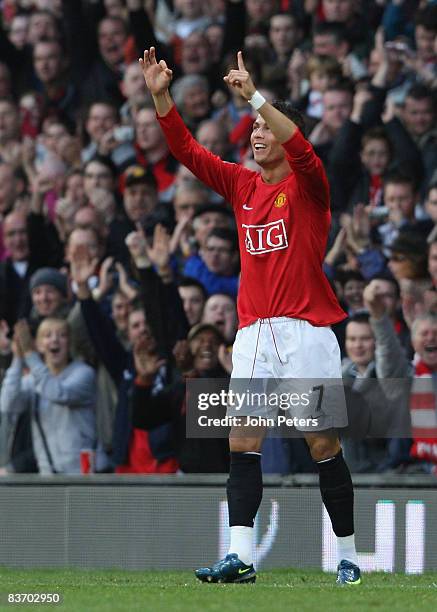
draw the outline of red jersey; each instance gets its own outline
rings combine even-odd
[[[173,155],[202,181],[232,204],[237,223],[241,261],[241,278],[238,299],[239,328],[245,327],[259,319],[284,316],[302,319],[316,326],[327,326],[344,319],[346,315],[339,305],[335,295],[322,269],[331,218],[329,203],[329,186],[321,161],[316,155],[311,145],[298,130],[283,144],[290,166],[290,174],[278,183],[270,184],[264,182],[260,173],[245,168],[241,165],[225,162],[198,144],[186,127],[174,106],[165,117],[158,117]]]

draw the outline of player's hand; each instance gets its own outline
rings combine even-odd
[[[363,294],[364,303],[372,318],[379,319],[383,317],[386,311],[386,308],[382,294],[383,289],[380,283],[376,280],[372,280],[365,288]]]
[[[158,95],[164,93],[168,90],[173,74],[172,70],[168,68],[167,64],[164,60],[156,61],[155,48],[151,47],[149,50],[145,49],[143,57],[139,59],[139,62],[143,71],[143,74],[146,84],[152,95]]]
[[[242,97],[246,100],[248,100],[252,97],[256,90],[255,86],[249,73],[246,69],[244,63],[242,53],[240,50],[237,54],[238,69],[236,70],[232,69],[227,76],[224,77],[224,81],[230,86],[238,90]]]

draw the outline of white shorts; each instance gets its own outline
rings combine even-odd
[[[269,319],[261,319],[257,322],[238,330],[233,347],[232,357],[233,367],[231,378],[268,378],[273,379],[290,378],[342,378],[340,349],[335,335],[330,327],[316,327],[304,320],[285,317],[277,317]]]
[[[231,376],[230,389],[236,393],[247,393],[248,403],[237,408],[228,404],[228,414],[242,416],[263,416],[269,418],[286,413],[299,419],[299,423],[294,426],[301,431],[318,431],[347,426],[347,415],[343,392],[340,348],[335,335],[330,327],[316,327],[303,320],[285,317],[277,317],[269,319],[260,319],[255,323],[238,331],[232,353],[233,368]],[[297,392],[301,401],[290,402]]]

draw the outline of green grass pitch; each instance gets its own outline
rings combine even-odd
[[[375,610],[394,612],[403,611],[437,611],[437,573],[428,573],[418,576],[408,576],[397,574],[365,574],[362,586],[336,588],[334,575],[314,570],[284,570],[262,571],[255,585],[216,585],[200,584],[191,572],[95,570],[19,570],[0,567],[1,610],[27,610],[71,612],[116,612],[120,611],[167,612],[299,612],[303,611],[332,612],[342,610],[353,612]],[[7,592],[24,593],[58,592],[63,595],[63,603],[55,605],[28,604],[24,605],[6,604]]]

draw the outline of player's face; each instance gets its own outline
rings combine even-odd
[[[412,338],[412,344],[414,349],[424,363],[433,369],[437,367],[437,325],[431,321],[425,320],[419,322],[415,330],[415,332]]]
[[[279,143],[262,117],[259,114],[253,125],[251,137],[251,144],[254,158],[260,167],[265,168],[275,166],[282,162],[285,157],[285,152],[281,144]]]
[[[374,359],[375,341],[370,325],[366,323],[349,322],[347,326],[346,331],[346,337],[345,346],[347,355],[357,367],[366,367]]]

